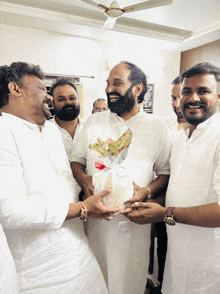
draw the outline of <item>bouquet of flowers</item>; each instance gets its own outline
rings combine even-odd
[[[112,207],[120,206],[125,207],[124,202],[125,202],[132,197],[134,192],[133,187],[133,182],[130,174],[124,164],[124,162],[128,154],[128,148],[131,143],[132,133],[129,128],[120,138],[116,141],[109,139],[105,142],[99,138],[94,145],[89,145],[89,148],[96,151],[100,154],[99,156],[99,160],[95,162],[95,164],[97,171],[93,176],[93,183],[95,187],[95,193],[98,193],[103,190],[107,188],[111,188],[112,192],[107,196],[103,198],[103,203],[105,206]]]

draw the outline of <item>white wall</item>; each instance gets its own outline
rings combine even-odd
[[[167,51],[151,45],[148,37],[145,42],[144,38],[134,37],[125,38],[121,40],[110,40],[109,42],[99,41],[54,33],[34,29],[5,25],[0,25],[0,65],[9,64],[14,61],[21,61],[30,62],[34,64],[39,64],[45,73],[87,76],[94,76],[94,79],[87,78],[83,78],[84,98],[84,117],[85,119],[90,115],[93,101],[98,98],[105,97],[105,91],[106,82],[109,72],[106,68],[106,61],[111,67],[123,60],[127,60],[136,64],[147,74],[149,82],[155,84],[154,105],[154,113],[164,115],[172,113],[170,102],[170,85],[172,81],[179,73],[180,59],[180,52]]]

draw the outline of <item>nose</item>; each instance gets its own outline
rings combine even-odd
[[[114,88],[113,85],[109,85],[111,84],[107,85],[105,90],[107,94],[108,93],[114,92]]]
[[[176,98],[176,100],[174,102],[174,106],[175,108],[179,108],[180,106],[180,98]]]
[[[53,97],[47,93],[45,96],[45,98],[51,101],[52,102],[53,101]]]
[[[194,102],[200,101],[200,98],[198,94],[196,93],[198,92],[192,92],[190,96],[189,101]]]

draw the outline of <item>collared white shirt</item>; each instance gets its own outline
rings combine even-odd
[[[166,206],[183,207],[191,207],[216,202],[220,202],[220,113],[217,113],[202,123],[198,125],[189,139],[189,124],[185,125],[175,138],[174,143],[172,147],[170,160],[171,172],[166,198]],[[218,294],[220,287],[220,228],[210,228],[181,224],[177,223],[174,227],[167,226],[168,238],[168,248],[162,292],[165,294],[208,294],[206,293]]]
[[[108,110],[104,112],[95,114],[88,118],[81,132],[79,139],[74,145],[74,149],[71,157],[71,161],[79,162],[86,166],[86,171],[88,175],[92,175],[96,172],[95,163],[99,158],[99,153],[93,150],[89,149],[89,144],[96,144],[98,138],[104,141],[110,138],[116,141],[129,128],[132,133],[132,138],[131,143],[128,149],[128,155],[122,165],[128,168],[130,174],[136,184],[145,188],[154,178],[154,170],[157,175],[164,174],[169,174],[169,168],[170,148],[171,144],[167,126],[163,120],[152,115],[140,112],[127,121]],[[97,219],[89,219],[87,222],[87,235],[92,249],[100,265],[107,283],[110,294],[125,294],[144,293],[146,284],[149,260],[150,234],[150,225],[141,226],[130,221],[123,215],[118,214],[109,222],[104,221]]]
[[[0,221],[4,229],[15,263],[19,279],[20,293],[31,294],[61,294],[74,293],[80,294],[89,293],[98,294],[108,293],[100,270],[95,259],[90,250],[87,239],[84,233],[83,224],[79,218],[65,220],[69,209],[69,204],[78,200],[69,163],[59,131],[54,124],[45,121],[40,130],[37,125],[28,122],[15,116],[3,112],[0,118]]]
[[[77,125],[75,133],[73,139],[71,136],[67,131],[58,125],[54,117],[51,119],[49,121],[54,123],[58,128],[61,134],[62,138],[65,148],[68,158],[70,159],[71,154],[73,150],[73,142],[76,140],[80,133],[84,125],[84,121],[79,115],[78,117],[79,121]]]
[[[170,132],[171,137],[173,138],[177,135],[178,131],[178,124],[177,117],[174,113],[173,115],[169,115],[169,116],[162,117],[166,123]]]

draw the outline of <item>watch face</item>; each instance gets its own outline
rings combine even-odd
[[[172,217],[168,216],[167,216],[165,220],[165,223],[169,225],[175,225],[176,223]]]

